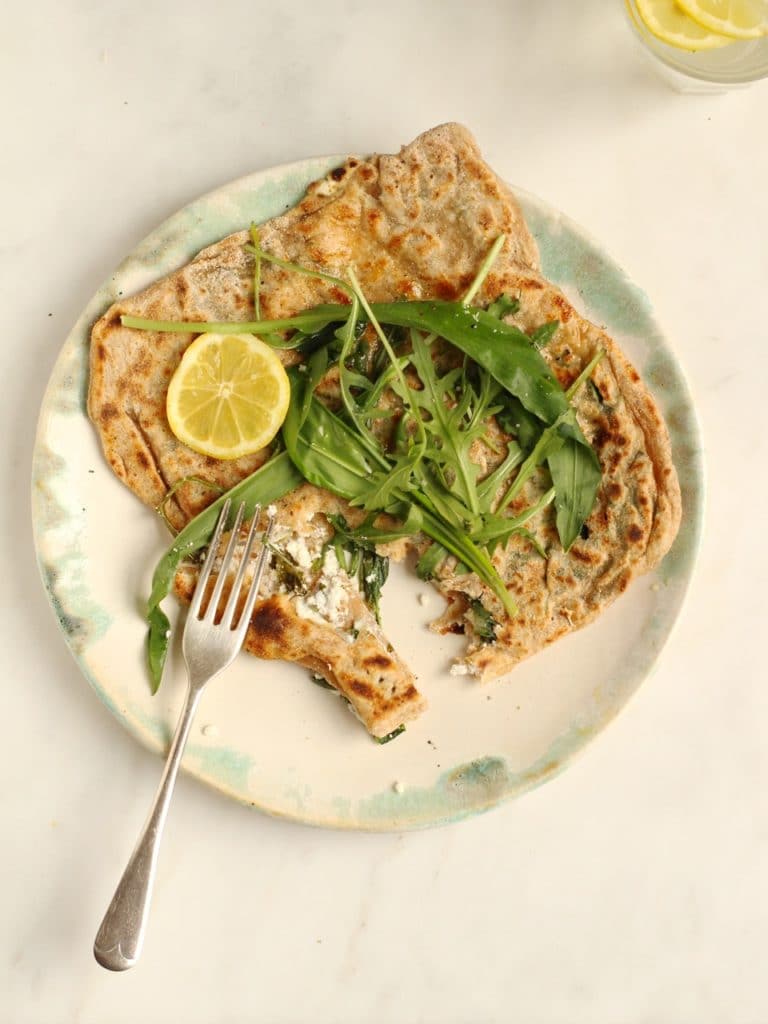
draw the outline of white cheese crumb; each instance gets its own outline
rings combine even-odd
[[[266,510],[267,517],[275,517],[277,514],[277,507],[273,504],[269,504]]]
[[[404,793],[405,787],[403,783],[398,780],[393,783],[392,788],[395,793],[400,794]]]
[[[377,580],[376,574],[372,572],[373,573],[371,573],[365,577],[365,582],[369,583],[373,583]]]
[[[323,616],[319,614],[318,609],[305,598],[299,597],[296,601],[295,605],[297,614],[302,618],[316,623],[322,625],[327,625],[327,621]]]
[[[203,736],[213,739],[219,736],[219,731],[218,727],[214,724],[207,724],[202,727],[201,732]]]
[[[348,605],[348,596],[341,579],[333,577],[326,586],[325,591],[327,613],[329,620],[333,625],[340,625],[346,616]]]
[[[323,574],[331,577],[338,574],[341,567],[340,567],[336,553],[334,549],[329,547],[325,554],[323,565]]]
[[[293,537],[285,545],[285,550],[293,559],[300,568],[307,569],[311,567],[313,559],[304,539],[300,537]]]
[[[297,611],[300,616],[309,620],[339,627],[344,625],[349,613],[349,579],[343,571],[333,548],[328,548],[323,559],[322,573],[317,589],[307,597],[299,599],[296,604]],[[313,561],[313,557],[303,538],[291,539],[284,548],[302,569],[309,569]]]
[[[314,593],[305,598],[299,598],[296,603],[296,610],[300,617],[325,625],[330,624],[338,627],[343,624],[348,612],[348,595],[341,578],[333,577],[328,579],[324,578],[319,589]]]
[[[469,666],[464,663],[459,663],[457,662],[452,665],[450,669],[450,674],[453,676],[463,676],[471,674]]]
[[[298,372],[302,373],[306,373],[307,371],[307,366],[305,363],[301,363],[298,367]]]

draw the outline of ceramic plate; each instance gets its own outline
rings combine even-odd
[[[672,551],[655,572],[639,580],[593,624],[528,660],[507,679],[486,686],[448,673],[451,658],[462,648],[461,637],[438,638],[426,628],[442,604],[436,593],[395,566],[383,596],[383,620],[389,638],[414,669],[430,710],[393,743],[376,745],[333,693],[315,686],[302,668],[243,657],[205,692],[184,761],[185,770],[228,795],[271,814],[322,826],[377,830],[429,827],[484,810],[552,778],[617,713],[653,666],[678,614],[691,574],[701,521],[702,479],[698,433],[688,390],[671,348],[644,294],[582,229],[532,195],[516,193],[540,248],[543,270],[591,320],[606,327],[638,366],[661,406],[669,426],[683,493],[683,524]],[[145,625],[141,614],[153,567],[169,540],[161,523],[110,473],[85,410],[89,327],[118,296],[135,292],[188,261],[203,247],[255,220],[260,222],[296,204],[307,184],[341,161],[326,157],[259,172],[228,185],[185,207],[144,240],[94,296],[63,346],[42,404],[33,466],[33,517],[37,553],[44,584],[70,650],[98,695],[132,734],[156,752],[166,748],[184,696],[185,674],[178,647],[173,650],[160,693],[151,696],[144,664]]]

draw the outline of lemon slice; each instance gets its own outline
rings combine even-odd
[[[704,28],[733,38],[746,39],[756,38],[768,34],[768,5],[762,0],[677,0],[678,6]]]
[[[643,23],[653,35],[670,45],[677,48],[692,51],[709,50],[733,43],[733,39],[705,28],[683,12],[674,0],[635,0],[637,12]]]
[[[258,451],[274,438],[286,415],[290,397],[290,384],[284,368],[275,352],[259,339],[249,334],[226,335],[210,333],[200,335],[186,350],[169,386],[166,405],[168,422],[176,437],[195,451],[218,459],[229,460]]]

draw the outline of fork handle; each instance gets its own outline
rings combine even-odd
[[[148,918],[161,838],[180,763],[201,693],[203,688],[189,685],[184,706],[169,750],[164,771],[150,813],[98,931],[94,945],[94,955],[99,964],[109,970],[118,971],[127,970],[137,962],[141,951]]]

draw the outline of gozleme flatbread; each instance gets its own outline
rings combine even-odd
[[[545,645],[591,620],[639,575],[657,564],[673,541],[680,520],[680,496],[665,425],[645,386],[612,339],[577,313],[559,290],[539,275],[537,248],[509,191],[484,163],[470,134],[459,125],[444,125],[421,136],[395,156],[352,158],[311,187],[298,206],[260,227],[262,249],[277,257],[341,277],[353,266],[369,301],[461,298],[498,235],[505,235],[505,244],[473,303],[483,307],[503,294],[519,300],[519,309],[506,319],[527,332],[553,320],[560,324],[542,354],[566,389],[600,350],[606,353],[574,400],[579,426],[599,456],[602,478],[591,515],[567,553],[560,545],[551,504],[527,523],[527,533],[515,535],[492,554],[495,567],[519,606],[510,618],[488,586],[449,557],[440,564],[435,581],[449,605],[434,628],[465,632],[470,643],[460,669],[483,678],[496,677]],[[89,412],[100,433],[106,457],[119,477],[147,504],[155,507],[178,480],[193,474],[228,489],[264,462],[266,451],[232,462],[218,462],[187,449],[172,436],[164,412],[168,382],[193,335],[138,331],[121,326],[120,315],[182,321],[244,321],[253,317],[253,257],[245,250],[245,230],[203,250],[194,261],[137,295],[117,302],[93,328]],[[363,631],[353,624],[366,620],[350,588],[345,589],[345,620],[334,621],[325,602],[308,615],[304,595],[273,588],[257,607],[247,646],[254,654],[300,662],[323,676],[345,696],[368,728],[379,737],[420,712],[425,705],[406,667],[369,617]],[[335,286],[265,263],[260,294],[262,318],[287,317],[321,303],[347,301]],[[320,537],[327,514],[341,513],[353,524],[362,516],[337,497],[308,484],[277,504],[287,530],[303,515]],[[191,482],[178,489],[168,510],[173,525],[181,527],[214,498],[211,490]],[[532,474],[510,507],[513,514],[534,505],[551,484],[544,467]],[[510,436],[498,430],[499,445],[478,445],[473,457],[484,473],[493,471]],[[381,549],[395,558],[427,547],[420,535]],[[189,596],[196,569],[182,568],[175,584],[180,597]],[[319,391],[333,401],[336,380],[331,373]],[[491,632],[478,623],[478,609],[494,623]],[[317,574],[306,584],[313,593],[325,584]],[[287,364],[299,357],[284,353]]]

